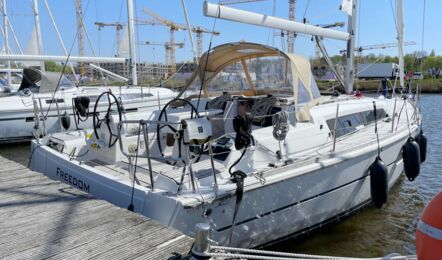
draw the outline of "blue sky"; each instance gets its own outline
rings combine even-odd
[[[113,56],[116,51],[115,29],[110,27],[97,31],[94,21],[109,22],[120,22],[126,24],[126,0],[83,0],[83,5],[86,27],[92,42],[93,48],[102,56]],[[357,45],[366,45],[395,42],[396,38],[394,19],[391,4],[395,5],[395,0],[360,0],[360,10],[359,29]],[[213,45],[242,40],[266,44],[281,48],[281,37],[273,37],[269,29],[249,25],[245,25],[217,19],[214,30],[220,31],[222,35],[213,37]],[[301,21],[304,17],[312,24],[328,24],[340,21],[348,22],[345,14],[338,10],[341,0],[298,0],[296,12],[297,21]],[[24,50],[26,48],[33,26],[32,0],[6,0],[11,23]],[[47,0],[51,8],[67,49],[71,48],[76,35],[75,0]],[[426,19],[424,47],[428,52],[434,49],[438,55],[442,55],[442,18],[439,14],[442,9],[442,0],[426,0]],[[405,47],[405,52],[410,53],[421,50],[423,0],[404,0],[405,41],[415,41],[417,45]],[[142,7],[148,7],[165,18],[184,24],[185,22],[180,0],[135,0],[136,13],[137,19],[150,19],[147,15],[142,12]],[[43,2],[40,0],[41,25],[43,38],[44,53],[48,55],[62,54],[62,50],[59,44]],[[266,1],[237,5],[233,7],[271,15],[275,3],[275,15],[279,17],[288,17],[288,0],[268,0]],[[211,29],[214,23],[214,18],[204,17],[202,12],[203,0],[186,0],[190,20],[191,24],[205,27]],[[164,42],[169,40],[169,35],[167,27],[158,26],[138,26],[138,41]],[[164,48],[160,46],[140,46],[139,60],[149,62],[164,62]],[[175,34],[176,42],[185,42],[185,48],[176,50],[176,57],[177,61],[192,59],[191,46],[187,32],[183,31]],[[296,38],[295,52],[308,57],[314,56],[314,44],[309,36],[300,36]],[[346,47],[344,42],[333,40],[325,40],[325,44],[330,54],[336,54]],[[383,50],[374,50],[366,53],[379,53],[395,55],[396,48]],[[211,35],[204,35],[203,50],[208,48]],[[92,55],[91,49],[86,39],[85,43],[87,55]],[[76,42],[72,54],[78,54]],[[215,4],[219,0],[212,0]],[[14,45],[11,38],[10,44]]]

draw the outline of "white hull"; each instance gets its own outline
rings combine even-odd
[[[244,195],[237,218],[231,245],[245,247],[256,247],[315,229],[334,221],[370,203],[370,178],[368,169],[377,156],[377,146],[372,144],[364,148],[341,154],[335,158],[321,160],[321,164],[316,163],[299,166],[295,164],[276,169],[279,173],[273,173],[272,177],[268,177],[264,185],[257,182],[245,186]],[[230,192],[216,198],[203,194],[206,204],[186,202],[186,195],[182,194],[182,200],[174,196],[164,196],[163,191],[153,191],[140,185],[135,185],[134,204],[135,211],[190,235],[194,232],[194,228],[197,223],[206,222],[212,226],[212,238],[224,245],[228,244],[235,200],[235,186],[230,186]],[[131,200],[132,183],[78,162],[43,145],[34,151],[31,168],[42,173],[53,179],[67,183],[123,208],[127,208]],[[381,142],[381,157],[388,167],[389,177],[389,189],[393,186],[403,171],[403,164],[401,150],[408,137],[408,130],[402,129],[401,133],[396,133],[393,137]],[[413,133],[417,133],[417,127],[413,127]]]
[[[91,130],[66,133],[49,136],[40,143],[33,141],[31,168],[124,208],[132,208],[137,212],[179,230],[188,235],[192,235],[196,224],[202,222],[210,224],[213,239],[222,245],[245,247],[257,247],[318,228],[353,212],[369,203],[373,191],[377,207],[385,202],[384,196],[397,180],[403,170],[402,147],[419,130],[420,114],[415,101],[408,97],[372,98],[348,95],[321,97],[306,59],[290,54],[284,54],[270,47],[249,43],[236,43],[217,46],[210,57],[205,91],[211,94],[225,90],[220,96],[188,99],[178,99],[152,114],[149,120],[120,121],[119,146],[104,146],[90,134]],[[231,78],[231,69],[226,64],[235,65],[235,71],[242,66],[250,88],[244,91],[242,77]],[[377,153],[388,169],[388,173],[381,166],[378,172],[369,169],[377,159]],[[127,130],[126,125],[136,126],[140,131]],[[417,147],[412,156],[418,162],[419,151]],[[377,174],[379,180],[372,184],[371,174]],[[249,69],[240,57],[251,60]],[[195,73],[189,83],[194,83],[199,74]],[[238,94],[228,92],[238,90],[236,84],[242,85]]]

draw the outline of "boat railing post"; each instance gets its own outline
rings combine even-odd
[[[45,125],[46,119],[44,113],[42,104],[41,99],[42,98],[38,98],[40,109],[41,116],[43,124],[43,136],[46,136],[47,132],[46,134],[46,123]],[[49,109],[48,112],[49,114]]]
[[[57,103],[57,98],[55,98],[51,100],[53,101],[51,102],[55,102],[56,106],[58,119],[60,127],[61,132],[63,129],[62,121],[61,119],[61,115],[59,110],[58,101]]]
[[[396,105],[397,97],[395,96],[394,108],[393,110],[392,117],[392,121],[391,132],[395,131],[394,130],[394,123],[396,115]]]
[[[339,113],[339,103],[337,103],[336,111],[336,115],[334,125],[334,134],[333,147],[332,151],[335,152],[336,145],[336,141],[337,135],[336,137],[337,129],[337,125]]]
[[[189,167],[189,172],[191,180],[191,182],[193,193],[197,192],[196,191],[196,179],[193,171],[191,158],[189,150],[189,149],[186,145],[185,149],[187,156],[187,157],[189,161],[187,166]],[[185,165],[184,167],[186,167]]]
[[[207,259],[207,256],[204,256],[209,252],[210,246],[209,241],[210,229],[210,225],[206,223],[197,223],[195,227],[195,236],[194,245],[192,249],[192,259]]]
[[[214,185],[215,189],[218,189],[217,179],[216,175],[214,162],[213,157],[213,152],[210,141],[208,143],[209,155],[211,164],[211,168],[214,180]]]
[[[153,192],[154,189],[154,181],[152,168],[150,154],[149,139],[148,134],[147,125],[145,121],[141,121],[143,122],[139,122],[142,124],[142,128],[143,132],[145,146],[148,164],[150,178],[151,184],[151,188]]]

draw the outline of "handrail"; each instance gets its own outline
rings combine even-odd
[[[170,122],[150,120],[123,120],[118,123],[118,138],[120,146],[120,150],[123,155],[127,157],[130,162],[133,157],[146,158],[148,161],[148,168],[152,192],[155,186],[152,166],[151,159],[159,161],[168,162],[172,161],[175,162],[183,162],[184,159],[180,157],[162,156],[152,156],[150,153],[148,126],[150,124],[183,124],[180,122]],[[140,125],[138,135],[142,130],[146,153],[144,154],[139,154],[137,149],[134,154],[125,151],[122,139],[123,134],[122,131],[122,124],[136,124]],[[191,168],[190,156],[188,153],[188,149],[186,149],[189,162],[189,165],[184,165],[183,168],[189,166],[192,185],[194,192],[196,191],[196,187],[195,183],[196,179],[193,172]],[[179,185],[180,188],[183,183],[183,176]],[[215,183],[217,183],[216,177],[214,174]]]

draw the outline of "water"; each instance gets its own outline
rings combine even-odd
[[[403,175],[390,192],[388,202],[380,209],[370,207],[323,231],[313,234],[306,238],[291,240],[272,247],[272,249],[302,253],[343,256],[366,257],[375,257],[384,256],[394,252],[402,254],[415,254],[415,237],[416,225],[420,215],[425,206],[435,194],[442,190],[442,137],[441,133],[442,113],[440,106],[442,102],[442,95],[424,95],[421,100],[424,123],[424,132],[428,139],[427,161],[422,165],[420,174],[414,182],[409,182]]]
[[[414,182],[410,182],[403,177],[398,181],[389,194],[388,202],[380,209],[370,207],[322,231],[301,239],[291,240],[275,245],[270,249],[302,253],[344,256],[367,257],[374,257],[383,256],[395,252],[402,254],[415,254],[415,228],[420,214],[425,206],[433,196],[442,190],[442,138],[440,127],[442,123],[442,113],[439,106],[442,102],[442,95],[424,95],[421,100],[424,120],[424,131],[428,139],[427,161],[422,165],[421,173]],[[3,157],[18,161],[26,165],[28,161],[30,147],[29,144],[20,144],[16,145],[0,145],[0,153]]]

